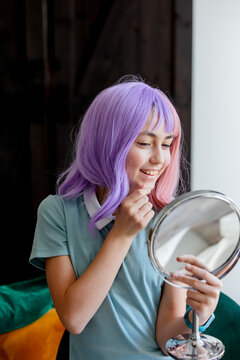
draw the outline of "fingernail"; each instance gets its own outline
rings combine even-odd
[[[172,276],[176,278],[177,278],[181,275],[178,273],[171,273]]]
[[[190,264],[186,264],[185,268],[189,270],[193,268],[192,267]]]

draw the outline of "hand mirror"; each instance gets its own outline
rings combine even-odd
[[[214,275],[221,279],[231,270],[238,260],[240,255],[240,211],[234,202],[226,196],[218,192],[214,191],[201,190],[187,193],[180,196],[165,207],[156,217],[150,230],[148,244],[149,258],[154,268],[165,281],[173,286],[184,288],[188,286],[182,286],[172,282],[171,272],[179,271],[184,265],[176,261],[177,256],[185,254],[191,254],[198,258]],[[169,355],[176,359],[199,360],[220,359],[224,353],[224,346],[221,341],[213,337],[207,335],[199,334],[198,317],[194,310],[193,312],[192,327],[192,332],[186,340],[186,335],[182,335],[181,340],[171,339],[168,341],[166,347]]]

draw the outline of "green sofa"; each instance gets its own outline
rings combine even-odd
[[[225,353],[222,359],[225,360],[236,360],[240,359],[240,354],[239,350],[240,344],[240,306],[234,301],[224,293],[221,293],[218,305],[215,311],[215,315],[216,317],[210,327],[206,330],[205,334],[213,336],[221,340],[225,346]]]

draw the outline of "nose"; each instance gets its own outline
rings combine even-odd
[[[156,164],[163,164],[164,162],[164,158],[163,149],[161,147],[157,147],[152,154],[150,160],[151,163]]]

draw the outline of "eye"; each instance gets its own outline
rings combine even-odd
[[[171,145],[173,144],[162,144],[163,147],[167,148],[171,148]]]
[[[137,142],[137,144],[143,147],[147,147],[151,145],[150,143],[144,142]]]

